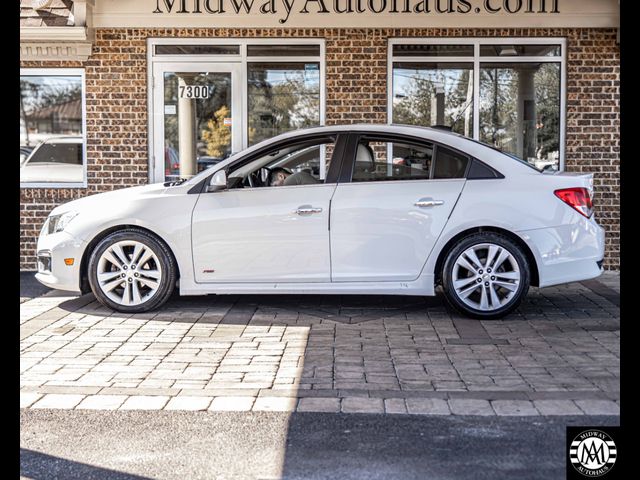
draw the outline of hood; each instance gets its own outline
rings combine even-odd
[[[92,195],[68,202],[61,205],[52,210],[51,214],[60,214],[72,210],[79,212],[89,210],[99,205],[99,208],[104,208],[104,205],[111,201],[121,201],[129,198],[133,199],[143,196],[149,196],[164,192],[168,188],[162,183],[156,183],[147,185],[125,188],[103,193]]]

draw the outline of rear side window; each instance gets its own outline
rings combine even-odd
[[[358,145],[352,178],[353,182],[389,181],[398,180],[426,180],[430,178],[430,172],[433,153],[433,146],[429,144],[417,144],[405,142],[377,141],[373,139],[362,139]]]
[[[464,178],[469,161],[468,157],[442,146],[438,146],[435,161],[433,179]]]

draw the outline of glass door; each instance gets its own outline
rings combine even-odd
[[[231,63],[181,63],[155,63],[153,71],[153,113],[154,117],[153,148],[154,155],[153,178],[155,182],[171,181],[180,178],[189,178],[223,160],[242,148],[242,131],[240,77],[240,65]]]

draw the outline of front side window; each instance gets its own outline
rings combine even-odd
[[[23,69],[20,78],[20,180],[22,184],[46,185],[60,184],[82,184],[84,180],[84,120],[83,101],[84,75],[82,71],[74,69],[46,70]]]
[[[326,138],[328,139],[304,142],[268,151],[257,158],[231,171],[229,175],[229,188],[246,188],[291,186],[324,184],[335,145],[335,138]]]
[[[436,40],[416,40],[396,39],[390,41],[391,56],[390,61],[392,96],[390,100],[390,118],[393,123],[432,127],[437,126],[489,144],[507,153],[521,158],[538,169],[560,169],[563,152],[563,88],[561,80],[565,62],[563,57],[564,39],[487,39],[464,39],[454,44],[440,43]]]

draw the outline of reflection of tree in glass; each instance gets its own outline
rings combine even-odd
[[[394,77],[410,78],[405,87],[398,91],[394,91],[393,118],[394,123],[425,126],[431,126],[436,124],[432,102],[439,87],[444,89],[445,99],[444,123],[452,128],[452,131],[469,136],[472,132],[472,87],[472,71],[468,69],[418,69],[412,70],[395,68]]]
[[[480,89],[481,93],[480,114],[480,139],[504,150],[515,153],[516,140],[513,130],[517,120],[517,75],[514,70],[501,68],[482,68],[480,75]]]
[[[29,108],[29,113],[51,106],[63,104],[81,99],[81,86],[79,82],[36,83],[22,78],[20,81],[21,99],[25,102],[25,108]]]
[[[535,77],[535,82],[537,110],[537,140],[538,158],[543,158],[548,156],[549,154],[559,152],[560,112],[560,89],[559,68],[559,64],[542,64]]]
[[[81,108],[82,88],[79,78],[65,78],[55,77],[47,78],[37,77],[40,81],[29,80],[29,77],[21,77],[20,82],[20,109],[26,144],[30,144],[29,134],[33,132],[38,133],[81,133]]]
[[[201,139],[205,142],[207,155],[220,158],[224,156],[228,152],[231,141],[231,131],[229,127],[224,124],[224,119],[228,117],[230,112],[228,106],[222,106],[219,110],[215,112],[214,117],[207,122],[207,128],[202,131]]]
[[[315,78],[318,73],[311,73],[313,82],[305,78],[305,71],[289,65],[285,70],[272,66],[265,67],[254,65],[250,67],[248,87],[249,144],[254,144],[265,139],[291,130],[313,126],[319,124],[319,83]],[[270,73],[282,75],[282,79],[269,78]]]
[[[480,80],[481,101],[480,106],[480,139],[506,151],[522,156],[522,152],[517,151],[517,135],[522,134],[518,125],[518,93],[519,75],[517,66],[497,65],[481,69]],[[559,152],[559,98],[560,92],[559,65],[555,63],[544,63],[539,65],[534,74],[536,121],[536,157],[542,159]]]

